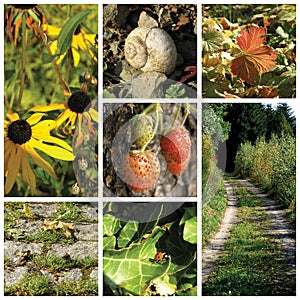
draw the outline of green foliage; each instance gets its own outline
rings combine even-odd
[[[127,222],[120,216],[114,216],[116,211],[120,211],[121,207],[118,203],[106,203],[103,219],[103,261],[104,295],[151,295],[150,290],[146,288],[150,285],[159,295],[173,295],[179,293],[184,293],[188,289],[195,288],[197,284],[196,275],[197,223],[197,212],[196,203],[184,204],[179,208],[172,210],[168,216],[162,218],[161,215],[168,205],[167,203],[153,204],[149,204],[149,220],[142,223],[134,220],[131,216]],[[160,251],[168,253],[171,257],[158,262],[154,260],[155,254]],[[139,209],[143,209],[144,204],[130,204],[131,215],[134,215]]]
[[[237,173],[244,177],[248,177],[255,183],[261,186],[263,189],[272,193],[275,199],[279,201],[288,208],[295,209],[294,205],[296,197],[296,144],[295,137],[287,135],[283,135],[280,137],[273,135],[267,143],[264,138],[259,138],[253,146],[248,142],[241,144],[240,148],[237,154],[235,162]]]
[[[202,246],[206,245],[214,233],[218,230],[227,204],[227,197],[225,187],[223,182],[222,182],[216,195],[203,207],[202,212]]]
[[[176,84],[172,84],[171,86],[166,89],[165,96],[167,98],[182,98],[183,95],[184,97],[185,92],[185,88],[180,85]]]

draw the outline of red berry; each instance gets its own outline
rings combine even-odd
[[[186,160],[186,161],[181,164],[177,163],[176,162],[172,160],[167,162],[167,169],[173,174],[178,175],[182,173],[185,169],[187,166],[189,162],[189,159]]]
[[[160,164],[158,159],[155,153],[151,151],[142,152],[140,151],[131,151],[124,157],[122,167],[122,173],[124,180],[133,191],[140,192],[149,189],[155,185],[159,177],[160,173]]]
[[[188,164],[190,158],[191,148],[191,141],[189,133],[183,126],[179,126],[174,129],[170,131],[165,135],[161,137],[160,141],[160,145],[162,153],[167,163],[167,167],[170,172],[174,174],[180,174],[185,169]]]

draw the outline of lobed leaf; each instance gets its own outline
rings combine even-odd
[[[266,32],[266,28],[262,27],[253,27],[248,31],[246,28],[241,31],[240,35],[237,39],[237,43],[241,50],[239,56],[233,59],[230,65],[231,71],[233,75],[240,76],[241,79],[247,83],[253,85],[256,79],[257,75],[269,72],[272,67],[273,69],[276,65],[276,61],[277,55],[273,48],[267,45],[263,45],[265,41]]]

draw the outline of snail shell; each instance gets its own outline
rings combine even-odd
[[[175,69],[177,57],[177,52],[175,44],[169,34],[164,30],[157,27],[152,28],[142,27],[136,27],[128,36],[125,42],[124,50],[126,59],[130,65],[131,65],[135,68],[140,69],[144,72],[154,71],[168,74],[172,73]]]

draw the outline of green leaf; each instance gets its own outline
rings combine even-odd
[[[193,217],[185,222],[185,224],[183,234],[183,239],[188,242],[193,244],[197,244],[197,217]]]
[[[120,220],[109,214],[105,214],[103,217],[103,235],[110,236],[114,235],[116,233],[121,229]]]
[[[202,45],[204,54],[205,53],[211,53],[219,51],[222,49],[222,42],[224,41],[224,37],[222,33],[214,28],[210,27],[204,32],[203,39],[203,43]]]
[[[116,245],[116,237],[114,236],[106,236],[108,237],[103,237],[103,250],[110,249],[114,249]]]
[[[122,228],[122,229],[118,238],[118,247],[121,248],[126,247],[130,242],[136,233],[138,229],[138,222],[130,221]]]
[[[133,295],[142,295],[145,293],[150,281],[155,278],[161,276],[167,272],[170,267],[170,263],[160,264],[156,263],[153,258],[157,250],[155,246],[158,240],[164,233],[164,231],[158,228],[150,236],[141,243],[134,244],[130,247],[119,250],[104,250],[103,255],[103,263],[104,281],[112,288],[123,288]]]
[[[91,13],[93,11],[90,9],[88,9],[77,14],[70,18],[63,27],[58,37],[58,48],[57,50],[59,54],[62,54],[69,50],[71,46],[74,33],[79,24],[87,17],[87,15]]]

